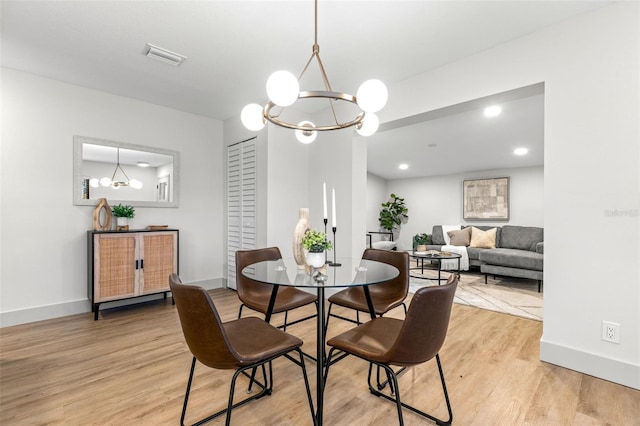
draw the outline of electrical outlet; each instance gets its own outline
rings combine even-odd
[[[620,324],[615,323],[608,321],[602,321],[602,340],[615,343],[620,343]]]

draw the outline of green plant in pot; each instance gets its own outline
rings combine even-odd
[[[381,209],[379,215],[379,222],[381,227],[387,231],[392,232],[402,224],[402,222],[408,220],[408,209],[405,204],[403,199],[392,193],[390,196],[390,200],[381,204]]]
[[[327,238],[325,233],[312,229],[308,229],[304,234],[302,241],[303,246],[308,252],[305,258],[307,265],[318,268],[324,265],[326,259],[324,252],[333,248],[332,243]]]
[[[112,213],[114,217],[116,217],[117,224],[116,230],[129,230],[128,220],[134,218],[135,214],[135,210],[133,206],[129,205],[118,204],[112,207]]]
[[[419,251],[426,251],[426,245],[429,245],[431,241],[431,235],[424,233],[420,233],[413,236],[413,246],[414,250]]]

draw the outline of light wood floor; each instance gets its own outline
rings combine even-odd
[[[1,386],[0,425],[178,425],[191,357],[183,338],[175,308],[169,301],[161,300],[132,308],[105,311],[96,322],[90,313],[1,329]],[[454,304],[447,340],[440,354],[454,413],[454,425],[640,425],[640,391],[621,386],[539,361],[538,345],[542,330],[540,322]],[[332,367],[326,390],[324,418],[327,425],[397,425],[395,405],[370,395],[366,383],[367,363],[351,357]],[[253,402],[234,411],[231,422],[236,425],[312,425],[299,368],[283,358],[274,363],[274,391],[272,395]],[[410,370],[400,378],[400,386],[404,399],[442,417],[446,416],[435,360]],[[187,421],[192,422],[225,405],[231,374],[197,365]],[[239,305],[235,291],[220,289],[211,292],[223,320],[235,319]],[[306,321],[288,329],[305,341],[304,351],[315,353],[315,321]],[[329,336],[347,329],[353,325],[333,318],[329,326]],[[405,422],[409,425],[430,423],[405,410]],[[315,363],[308,361],[307,365],[313,393],[315,388]],[[279,325],[283,316],[275,316],[272,322]],[[241,383],[237,397],[246,396]],[[313,313],[312,307],[294,316]],[[209,424],[223,424],[224,419],[217,419]]]

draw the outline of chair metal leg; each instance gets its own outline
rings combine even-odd
[[[229,396],[226,408],[196,422],[192,426],[198,426],[208,422],[226,413],[226,425],[230,425],[231,414],[232,410],[253,400],[258,399],[266,395],[271,395],[273,387],[273,374],[272,361],[274,357],[261,363],[240,368],[235,371],[230,385]],[[237,379],[241,374],[251,378],[251,383],[256,383],[262,390],[257,394],[244,399],[234,404],[233,401]],[[287,353],[283,355],[301,368],[303,375],[311,415],[315,420],[315,410],[313,404],[303,352],[297,347],[296,350],[300,359],[299,361]],[[180,420],[180,425],[184,426],[184,421],[197,358],[193,357]],[[259,366],[262,371],[263,381],[262,383],[254,378],[255,372]],[[252,369],[251,376],[246,371]],[[269,371],[267,375],[267,367]]]
[[[311,416],[314,420],[314,426],[315,424],[315,410],[313,404],[308,377],[304,360],[305,355],[300,349],[296,349],[301,360],[299,361],[291,357],[287,353],[286,357],[296,364],[302,368],[303,376],[305,384],[305,387],[309,404]]]
[[[441,382],[446,403],[449,417],[448,421],[444,424],[451,424],[453,417],[453,415],[449,398],[447,390],[444,376],[440,359],[439,354],[436,354],[436,359],[441,380]]]
[[[232,410],[251,401],[262,397],[266,395],[270,395],[272,391],[272,382],[267,376],[265,366],[270,360],[257,365],[244,367],[239,369],[235,372],[231,383],[229,400],[226,408],[196,422],[192,426],[198,426],[208,422],[213,419],[227,413],[227,418],[226,423],[228,426],[230,419],[230,414]],[[260,383],[257,379],[253,381],[263,390],[261,392],[232,405],[236,379],[240,374],[247,375],[245,370],[257,368],[261,366],[264,383]],[[181,426],[184,426],[184,421],[194,372],[197,358],[193,357],[183,405],[180,422]],[[272,381],[272,373],[270,368],[270,377]]]
[[[449,418],[446,420],[439,419],[414,407],[402,402],[400,396],[400,392],[397,379],[397,375],[389,365],[377,363],[370,363],[368,380],[369,384],[369,389],[372,394],[396,403],[398,407],[399,421],[400,426],[404,424],[402,416],[401,407],[403,407],[412,411],[435,422],[439,425],[451,425],[453,417],[450,401],[446,387],[446,385],[439,354],[436,354],[436,360],[440,377]],[[372,370],[373,364],[385,369],[395,390],[395,398],[379,392],[372,384]]]
[[[267,379],[265,368],[265,363],[261,364],[263,375],[265,381],[263,391],[259,394],[253,397],[250,397],[234,405],[233,402],[236,381],[239,375],[243,373],[247,368],[251,368],[255,371],[258,366],[241,368],[235,372],[231,382],[227,409],[215,414],[214,416],[200,421],[193,426],[202,424],[212,419],[218,415],[226,412],[226,418],[225,425],[229,426],[233,409],[254,399],[257,399],[265,395],[270,395],[272,390],[272,374],[271,361],[268,361],[271,381]]]
[[[380,369],[378,366],[377,371],[377,386],[378,390],[380,390],[384,389],[389,382],[389,378],[383,382],[380,381],[380,375],[379,373]],[[403,367],[394,373],[398,378],[402,374],[403,374],[407,367]],[[393,395],[394,393],[393,389],[391,389],[391,394]]]
[[[328,375],[329,367],[333,364],[332,359],[334,352],[336,349],[335,348],[331,348],[327,357],[326,356],[326,360],[324,368],[324,381],[326,385],[326,383]]]
[[[257,370],[257,367],[253,367],[255,368],[252,368],[252,372],[250,377],[250,381],[246,392],[248,394],[252,393],[252,386],[254,382],[256,370]]]
[[[184,426],[184,418],[185,418],[188,401],[193,377],[196,361],[195,355],[192,360],[189,377],[188,381],[185,395],[183,403],[183,407],[180,420],[180,426]]]
[[[333,305],[334,304],[330,302],[328,307],[325,324],[324,331],[325,329],[325,341],[326,339],[326,331],[328,330],[328,326],[329,320],[332,315],[331,314],[331,310]]]
[[[243,304],[241,304],[239,309],[238,318],[239,319],[240,319],[242,314],[242,310],[245,305]]]

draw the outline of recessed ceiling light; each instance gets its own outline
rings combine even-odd
[[[523,147],[519,148],[516,148],[513,153],[516,155],[520,156],[525,155],[528,153],[528,149]]]
[[[137,164],[139,167],[143,167],[144,168],[149,167],[149,163],[144,161],[138,161]]]
[[[399,164],[398,168],[401,170],[407,170],[409,168],[408,164],[404,163],[400,164]]]
[[[497,116],[501,114],[502,109],[501,107],[497,105],[493,105],[493,106],[486,107],[484,110],[484,115],[487,117],[493,117]]]

